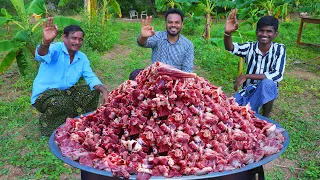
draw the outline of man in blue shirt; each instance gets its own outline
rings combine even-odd
[[[72,117],[95,110],[97,108],[100,91],[102,94],[102,104],[106,104],[108,97],[108,93],[99,79],[94,73],[90,67],[90,63],[86,55],[79,50],[83,43],[84,32],[78,25],[71,25],[66,27],[62,36],[63,42],[52,43],[58,34],[58,30],[57,26],[53,24],[53,18],[49,16],[48,22],[44,21],[43,35],[43,39],[41,43],[37,48],[35,54],[35,59],[41,63],[37,76],[33,83],[31,102],[34,107],[40,112],[40,122],[42,135],[48,135],[51,133],[60,125],[65,121],[67,117]],[[82,76],[87,84],[82,86],[76,85],[76,84]]]
[[[184,16],[181,10],[173,8],[165,12],[166,29],[165,31],[155,32],[154,27],[150,25],[152,20],[152,16],[147,16],[146,20],[142,20],[142,25],[141,32],[137,39],[138,45],[142,47],[148,48],[152,48],[152,63],[159,61],[172,66],[183,71],[188,72],[193,72],[194,58],[194,47],[191,41],[179,33],[182,29],[183,25],[183,20]]]
[[[271,16],[264,16],[258,21],[256,30],[257,42],[249,42],[241,44],[232,42],[232,33],[238,29],[238,23],[236,17],[237,10],[235,9],[230,13],[225,26],[224,41],[225,49],[236,55],[244,58],[247,65],[246,74],[238,76],[234,84],[234,88],[237,92],[239,86],[242,85],[242,89],[234,96],[239,105],[245,105],[250,102],[251,108],[258,114],[261,106],[263,111],[263,116],[269,117],[272,107],[274,99],[278,96],[278,83],[282,80],[285,69],[286,59],[286,47],[282,44],[272,42],[274,38],[276,38],[278,34],[278,20]]]

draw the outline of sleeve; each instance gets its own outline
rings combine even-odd
[[[272,71],[264,73],[267,78],[272,80],[276,82],[280,82],[283,78],[284,70],[285,72],[286,58],[286,49],[285,45],[280,45],[276,48],[275,55],[275,59],[272,65]]]
[[[59,47],[60,46],[56,43],[52,43],[49,48],[48,53],[49,54],[47,54],[43,56],[42,56],[38,54],[38,50],[40,46],[39,44],[36,48],[35,55],[35,60],[42,62],[50,63],[54,56],[56,54]]]
[[[83,68],[83,76],[87,84],[90,88],[92,90],[94,90],[94,86],[99,85],[99,84],[103,85],[99,79],[92,70],[90,66],[90,63],[86,56]]]
[[[140,33],[139,35],[137,38],[137,44],[142,47],[148,48],[152,48],[156,46],[158,41],[160,38],[159,33],[157,33],[147,39],[146,45],[142,46],[144,45],[142,45],[138,42],[138,38],[140,37]]]
[[[234,47],[233,51],[228,51],[232,54],[242,57],[246,57],[246,56],[248,53],[250,49],[250,43],[246,43],[242,44],[236,43],[233,42]]]
[[[194,46],[191,42],[190,44],[186,51],[187,53],[186,52],[186,57],[184,61],[184,64],[182,66],[182,71],[189,72],[193,72],[194,60]]]

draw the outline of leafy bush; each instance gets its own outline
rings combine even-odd
[[[197,31],[197,29],[201,24],[205,24],[201,21],[202,18],[198,16],[192,16],[190,17],[186,17],[184,20],[183,34],[190,35],[195,35]]]
[[[113,25],[114,21],[107,21],[103,26],[101,22],[101,17],[98,16],[90,20],[84,18],[83,22],[82,27],[85,32],[85,42],[84,46],[85,48],[90,47],[90,49],[100,51],[100,52],[108,50],[116,43],[118,36],[119,38],[119,34],[120,33],[115,30],[113,30]]]
[[[149,6],[149,4],[147,4],[145,0],[135,0],[131,1],[125,0],[117,0],[117,1],[120,5],[122,13],[123,11],[123,16],[129,16],[129,11],[133,9],[137,11],[138,11],[139,15],[141,11],[147,10],[148,14],[151,14],[151,10]]]

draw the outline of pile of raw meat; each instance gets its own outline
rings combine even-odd
[[[169,177],[187,175],[202,175],[208,173],[235,169],[260,160],[264,157],[277,153],[282,149],[284,140],[282,133],[285,129],[279,129],[273,124],[257,118],[249,106],[240,106],[231,98],[227,98],[220,87],[216,87],[203,78],[191,73],[186,73],[161,63],[157,62],[138,74],[135,81],[128,80],[109,94],[109,102],[89,115],[78,118],[68,118],[65,124],[56,129],[55,140],[63,155],[84,165],[112,172],[114,176],[129,178],[134,173],[138,179],[148,179],[152,176],[162,176]]]

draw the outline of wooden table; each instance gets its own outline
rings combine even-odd
[[[301,18],[299,31],[298,33],[297,44],[302,45],[313,45],[320,46],[320,44],[303,43],[301,41],[301,37],[303,28],[303,24],[305,23],[320,24],[320,19],[318,18],[302,17]]]

